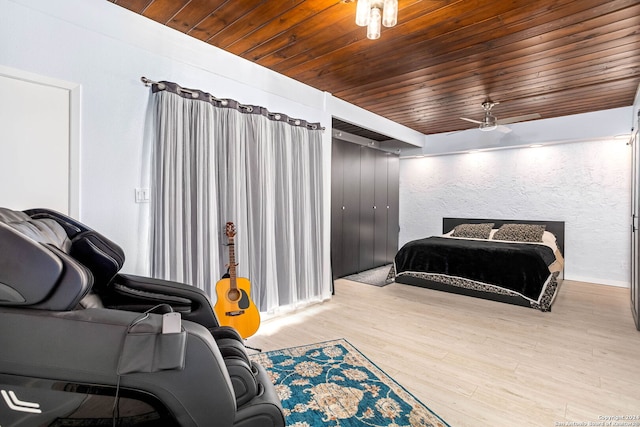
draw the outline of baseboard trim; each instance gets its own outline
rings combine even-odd
[[[565,275],[564,279],[567,280],[584,282],[596,284],[609,286],[626,288],[630,288],[630,282],[628,281],[606,280],[604,279],[587,277],[570,275],[571,276]]]

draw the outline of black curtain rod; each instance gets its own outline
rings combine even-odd
[[[229,107],[231,103],[236,103],[238,108],[245,110],[248,113],[252,113],[256,107],[260,112],[277,121],[281,121],[284,117],[288,123],[297,126],[304,126],[312,130],[320,129],[324,131],[325,127],[320,126],[320,123],[310,123],[300,119],[291,118],[283,114],[270,112],[265,108],[242,104],[233,100],[217,98],[210,94],[199,90],[187,89],[175,83],[166,82],[162,81],[158,82],[142,76],[140,80],[144,83],[145,86],[155,88],[159,91],[168,90],[171,86],[180,96],[184,93],[190,94],[193,99],[202,99],[211,102],[218,102],[225,107]]]

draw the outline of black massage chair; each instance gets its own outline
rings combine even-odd
[[[102,235],[65,215],[46,209],[19,211],[0,208],[0,426],[146,426],[279,427],[285,425],[280,402],[264,368],[249,359],[242,339],[234,329],[219,326],[208,296],[195,287],[173,282],[118,273],[124,262],[122,249]]]

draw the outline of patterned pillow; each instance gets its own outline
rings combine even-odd
[[[475,238],[480,239],[488,239],[492,229],[495,223],[483,223],[479,224],[461,224],[455,227],[451,237]]]
[[[495,232],[493,239],[498,240],[529,242],[542,242],[542,237],[547,225],[519,224],[505,224],[501,226],[499,230]]]

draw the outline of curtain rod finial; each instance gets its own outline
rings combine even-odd
[[[156,84],[158,89],[161,90],[162,90],[166,89],[166,85],[164,83],[160,83],[147,78],[143,76],[139,79],[144,83],[144,85],[148,87],[154,85],[152,84]]]

